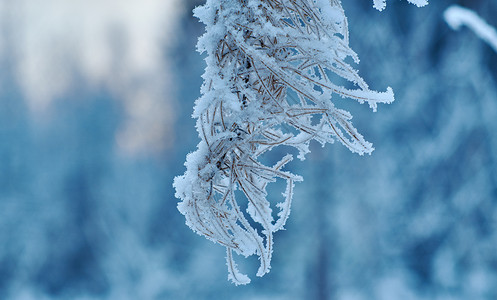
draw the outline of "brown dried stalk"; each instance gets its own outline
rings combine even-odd
[[[288,154],[272,167],[259,163],[258,157],[276,146],[287,145],[298,149],[303,160],[312,139],[324,144],[338,140],[352,151],[361,154],[373,152],[373,147],[352,126],[350,113],[335,107],[331,100],[333,94],[367,103],[375,110],[378,103],[390,103],[394,98],[390,88],[384,93],[372,91],[356,71],[346,61],[349,57],[358,62],[356,54],[349,48],[347,23],[340,2],[335,0],[208,0],[206,4],[194,12],[206,25],[206,33],[199,41],[199,49],[208,53],[202,96],[197,102],[194,114],[201,140],[196,151],[188,156],[186,174],[175,179],[176,194],[182,201],[178,206],[192,230],[226,247],[229,278],[237,284],[249,283],[248,277],[239,273],[233,260],[232,250],[245,256],[256,254],[260,257],[259,277],[269,272],[273,243],[273,233],[282,229],[289,215],[294,183],[303,178],[281,170],[293,157]],[[281,210],[274,221],[266,190],[267,185],[279,179],[287,181],[284,201],[276,205]],[[240,190],[246,198],[242,206],[235,196],[235,190]],[[350,83],[348,88],[335,83],[338,77]],[[254,228],[254,221],[262,225],[260,231]]]

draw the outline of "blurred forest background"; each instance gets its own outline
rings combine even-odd
[[[140,299],[342,299],[346,300],[475,299],[497,299],[497,53],[466,28],[452,32],[443,19],[443,11],[452,3],[473,9],[492,25],[497,26],[497,2],[492,0],[434,1],[422,9],[403,1],[390,1],[383,13],[372,9],[372,1],[354,0],[342,1],[350,26],[350,44],[362,60],[357,68],[373,89],[382,90],[391,85],[396,94],[396,101],[373,112],[365,105],[339,100],[337,105],[352,112],[357,129],[377,147],[371,156],[359,157],[338,144],[322,148],[315,144],[305,162],[292,162],[291,171],[306,178],[297,186],[287,230],[276,234],[272,271],[262,278],[253,278],[251,285],[236,287],[228,282],[223,249],[190,231],[176,207],[172,178],[183,173],[185,155],[194,149],[199,139],[190,116],[202,82],[203,57],[195,51],[196,39],[205,29],[190,13],[202,0],[44,0],[0,0],[0,299]],[[257,258],[237,259],[241,270],[253,275],[258,265]]]

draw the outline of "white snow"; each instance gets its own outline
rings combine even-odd
[[[373,7],[378,10],[381,11],[385,9],[386,7],[386,0],[373,0]],[[408,0],[408,2],[415,5],[419,7],[422,7],[428,5],[428,0]]]

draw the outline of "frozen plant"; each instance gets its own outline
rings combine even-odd
[[[197,130],[201,139],[195,152],[189,154],[185,165],[187,169],[184,175],[175,178],[176,196],[182,200],[178,205],[179,211],[186,216],[186,224],[197,233],[226,247],[229,278],[236,284],[246,284],[251,281],[247,276],[239,273],[233,259],[233,252],[246,256],[257,254],[261,262],[257,275],[262,276],[269,271],[273,245],[273,233],[283,228],[289,215],[295,181],[302,181],[301,177],[283,170],[284,166],[293,159],[289,154],[270,167],[261,163],[260,156],[277,146],[285,145],[297,148],[301,161],[306,156],[311,139],[323,144],[339,141],[353,152],[360,154],[371,153],[374,149],[352,125],[350,113],[336,107],[332,100],[337,96],[366,103],[375,111],[378,103],[390,103],[395,99],[391,87],[383,92],[372,91],[348,61],[358,63],[359,59],[349,46],[347,20],[339,0],[207,0],[206,4],[195,9],[194,13],[206,26],[206,32],[198,41],[198,51],[207,53],[202,95],[196,102],[193,117],[197,119]],[[276,205],[280,212],[273,218],[271,205],[267,199],[266,185],[278,179],[286,181],[286,189],[281,202]],[[237,190],[246,197],[234,197]],[[427,2],[410,0],[418,4]],[[375,6],[385,1],[375,1]],[[254,227],[257,222],[260,230]]]

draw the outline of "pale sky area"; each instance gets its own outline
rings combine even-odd
[[[63,101],[72,88],[84,86],[93,90],[102,89],[121,101],[128,117],[116,139],[119,148],[127,152],[155,151],[170,146],[171,128],[174,117],[172,110],[175,95],[173,83],[168,71],[168,64],[165,53],[174,39],[174,27],[179,17],[180,0],[43,0],[0,0],[0,33],[0,60],[8,60],[30,109],[35,116],[42,116],[50,111],[56,101]]]

